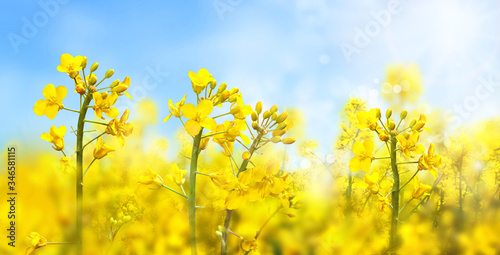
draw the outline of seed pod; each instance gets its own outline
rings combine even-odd
[[[401,120],[402,119],[405,119],[407,116],[407,111],[405,110],[403,110],[400,115]]]
[[[274,143],[278,143],[281,142],[281,137],[279,136],[276,136],[272,137],[271,141]]]
[[[284,138],[282,142],[285,144],[293,144],[296,140],[295,138],[287,137],[288,138]]]
[[[273,105],[270,110],[272,114],[273,113],[274,113],[278,111],[278,107],[275,105]]]
[[[279,115],[279,116],[276,120],[277,123],[281,123],[287,119],[288,115],[288,113],[286,112],[284,112]]]
[[[105,74],[105,78],[109,78],[114,74],[114,70],[113,69],[109,69]]]
[[[262,112],[262,102],[260,101],[258,102],[257,103],[255,108],[255,112],[256,111],[258,115]]]
[[[390,109],[389,108],[386,112],[386,118],[389,119],[392,115],[392,110]]]
[[[94,62],[96,63],[93,63],[90,69],[91,72],[95,72],[97,69],[99,65],[98,62]]]

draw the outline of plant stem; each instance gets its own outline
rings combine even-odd
[[[163,185],[161,186],[183,197],[187,199],[189,198],[185,195],[165,185]]]
[[[62,108],[65,110],[71,111],[74,112],[79,113],[81,112],[73,109],[66,108]]]
[[[92,123],[97,124],[103,125],[107,126],[108,124],[109,123],[98,122],[96,121],[84,120],[84,122]]]
[[[202,136],[203,128],[198,133],[194,138],[192,150],[190,170],[190,178],[188,196],[189,227],[190,233],[191,255],[197,255],[197,249],[196,226],[196,183],[197,169],[198,157],[200,153],[200,149],[199,148]]]
[[[420,170],[417,170],[413,176],[403,185],[400,187],[400,191],[401,190],[408,184],[409,184],[412,179],[417,175]]]
[[[390,243],[390,247],[391,253],[395,254],[396,248],[398,241],[398,229],[399,207],[399,203],[400,185],[399,174],[397,166],[397,156],[396,149],[397,141],[395,136],[391,136],[390,150],[391,164],[392,171],[393,175],[393,181],[394,179],[392,190],[392,215],[391,220]]]
[[[254,238],[254,240],[257,240],[260,235],[265,227],[274,216],[280,211],[281,207],[281,206],[272,214],[271,214],[263,224],[259,230],[256,234]],[[250,251],[247,251],[243,254],[246,255],[250,253]]]
[[[83,212],[83,138],[85,122],[85,117],[88,109],[87,107],[92,99],[92,96],[87,96],[84,101],[81,108],[78,121],[77,130],[77,151],[76,149],[77,157],[76,185],[76,254],[80,255],[83,254],[83,241],[82,243],[83,235],[82,236],[83,231],[82,226],[83,220],[82,216]]]

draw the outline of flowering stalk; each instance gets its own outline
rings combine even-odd
[[[392,194],[391,192],[392,198],[392,212],[391,221],[390,244],[390,249],[396,247],[398,239],[397,235],[399,212],[400,186],[400,179],[399,172],[397,166],[396,148],[397,142],[396,138],[393,134],[390,139],[390,149],[391,167],[393,175],[393,181]]]
[[[224,231],[222,232],[221,245],[221,255],[225,255],[227,254],[228,232],[232,214],[232,210],[227,209],[226,212],[226,216],[224,222]],[[251,146],[249,151],[250,155],[250,157],[248,160],[244,160],[241,165],[238,171],[237,176],[242,172],[244,172],[247,168],[248,162],[249,164],[250,159],[255,151],[263,136],[263,133],[259,132],[259,133],[256,138],[253,142]]]
[[[196,223],[196,183],[197,167],[198,159],[200,152],[200,145],[203,129],[203,127],[198,134],[194,137],[192,150],[190,170],[190,177],[188,199],[189,226],[190,236],[191,254],[196,255],[197,253]]]
[[[83,138],[85,122],[84,122],[88,108],[87,106],[89,105],[92,99],[92,94],[91,96],[88,92],[80,110],[77,128],[77,146],[76,151],[77,162],[76,181],[76,244],[77,254],[82,254],[82,240],[83,236],[82,231],[82,224],[83,202]]]

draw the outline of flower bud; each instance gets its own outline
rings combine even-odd
[[[278,116],[279,115],[275,112],[273,112],[271,116],[272,121],[273,120],[276,120]]]
[[[267,110],[266,110],[263,115],[263,118],[266,119],[270,118],[271,116],[271,112]]]
[[[293,144],[296,140],[295,138],[287,137],[288,138],[284,138],[282,142],[285,144]]]
[[[271,141],[274,143],[278,143],[281,142],[281,137],[279,136],[276,136],[272,137]]]
[[[230,90],[230,94],[233,95],[239,92],[239,88],[233,88]]]
[[[81,65],[82,69],[85,69],[87,65],[87,57],[85,56],[83,56],[83,59]]]
[[[395,128],[395,124],[393,120],[391,119],[389,119],[386,124],[387,128],[390,130],[394,130]]]
[[[251,117],[252,121],[258,121],[258,116],[256,112],[252,112]]]
[[[282,136],[287,132],[284,130],[274,130],[272,134],[274,136]]]
[[[90,70],[91,72],[95,72],[97,69],[99,65],[98,62],[96,62],[92,64]]]
[[[248,160],[250,159],[250,152],[249,151],[245,151],[242,155],[243,160],[247,161]]]
[[[259,127],[257,122],[253,122],[252,124],[252,128],[255,130],[259,129],[257,128]]]
[[[291,218],[295,218],[297,216],[293,213],[288,213],[287,216]]]
[[[95,75],[91,75],[88,82],[89,82],[90,85],[95,85],[97,81],[97,77]]]
[[[272,114],[273,113],[274,113],[278,111],[278,107],[275,105],[273,105],[270,110]]]
[[[278,125],[277,129],[282,130],[286,128],[287,126],[287,124],[283,122],[279,124]]]
[[[227,87],[227,84],[226,83],[222,83],[219,87],[217,92],[218,94],[224,92]]]
[[[284,112],[279,115],[279,116],[276,120],[277,123],[281,123],[287,119],[288,115],[288,113],[286,112]]]
[[[392,110],[390,109],[389,108],[386,112],[386,118],[389,119],[392,115]]]
[[[418,122],[414,119],[413,119],[410,124],[410,126],[412,129],[414,125],[415,127],[415,124]]]
[[[376,115],[377,119],[380,119],[381,117],[381,112],[379,108],[375,108],[376,110]]]
[[[414,125],[412,129],[414,130],[418,130],[422,129],[425,124],[425,123],[418,121],[420,122],[418,122]]]
[[[405,110],[403,110],[400,115],[401,120],[402,119],[405,119],[407,116],[407,111]]]
[[[109,69],[105,74],[105,78],[109,78],[114,74],[114,70],[113,69]]]
[[[258,102],[257,103],[255,108],[255,112],[256,111],[258,115],[262,112],[262,102],[260,101]]]
[[[112,88],[116,87],[120,82],[120,81],[121,80],[117,79],[111,83],[110,86]]]
[[[217,81],[214,79],[212,79],[211,83],[210,81],[210,87],[212,91],[216,86],[217,84]]]

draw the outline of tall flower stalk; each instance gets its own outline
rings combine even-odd
[[[89,75],[85,77],[85,69],[87,65],[87,58],[82,56],[72,56],[64,53],[61,57],[61,63],[57,68],[57,70],[68,74],[75,84],[75,93],[79,94],[79,110],[66,108],[61,101],[66,98],[67,88],[63,86],[55,87],[51,84],[47,85],[43,90],[44,99],[35,102],[34,113],[40,116],[45,115],[50,119],[54,119],[60,110],[78,113],[77,129],[72,131],[76,136],[76,148],[74,154],[65,154],[64,149],[64,137],[67,129],[64,125],[58,128],[53,126],[48,133],[41,134],[41,138],[53,144],[54,149],[61,152],[63,156],[60,161],[64,168],[74,168],[71,158],[76,153],[76,228],[75,236],[76,254],[83,254],[83,184],[85,175],[96,160],[104,158],[108,153],[114,151],[114,147],[105,144],[102,136],[106,134],[116,136],[121,146],[125,143],[124,138],[133,132],[133,125],[127,122],[129,111],[125,111],[120,119],[115,118],[119,115],[118,109],[113,106],[120,95],[130,96],[126,91],[130,84],[130,78],[126,77],[122,82],[116,80],[107,87],[98,90],[99,85],[114,74],[114,69],[109,69],[99,83],[95,72],[99,66],[97,62],[91,66]],[[97,124],[106,127],[103,131],[84,145],[84,134],[94,132],[85,130],[85,122]],[[93,153],[93,159],[84,170],[84,149],[95,140],[96,146]],[[113,119],[108,122],[86,120],[89,107],[94,109],[95,116],[104,121],[103,113]],[[94,106],[89,105],[94,100]]]

